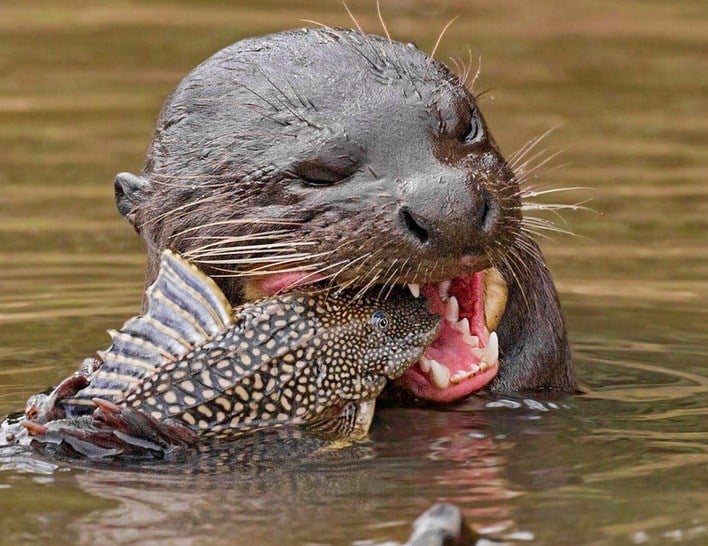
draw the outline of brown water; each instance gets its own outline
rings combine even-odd
[[[273,544],[364,544],[405,538],[413,517],[436,500],[456,501],[483,535],[515,544],[708,544],[708,370],[708,182],[708,7],[701,1],[418,1],[382,0],[384,14],[393,35],[430,51],[442,26],[459,13],[438,50],[437,58],[482,56],[484,68],[476,89],[491,88],[481,105],[498,141],[508,154],[552,127],[558,127],[539,148],[563,153],[541,169],[539,183],[549,187],[586,186],[594,189],[550,195],[551,202],[573,203],[592,197],[591,207],[603,213],[573,212],[563,215],[578,237],[556,235],[543,242],[567,315],[579,377],[591,389],[588,395],[552,401],[520,398],[476,399],[447,410],[383,408],[368,445],[315,459],[267,464],[193,478],[173,469],[79,468],[5,456],[0,463],[0,543]],[[27,396],[69,374],[83,357],[108,344],[105,330],[135,314],[142,294],[142,244],[113,208],[112,177],[121,170],[138,171],[162,99],[189,69],[216,50],[240,38],[303,25],[300,19],[317,19],[332,25],[352,25],[338,2],[241,2],[238,8],[227,2],[3,2],[0,8],[0,415],[21,408]],[[348,2],[366,30],[380,32],[374,0]]]

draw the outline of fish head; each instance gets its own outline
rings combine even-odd
[[[335,319],[339,324],[337,330],[340,340],[338,344],[343,348],[347,346],[356,347],[352,354],[358,355],[349,361],[349,366],[355,366],[357,374],[361,377],[374,376],[395,379],[399,377],[420,358],[427,347],[436,339],[441,327],[441,317],[430,311],[423,298],[415,298],[404,288],[394,287],[385,298],[375,292],[362,295],[356,291],[343,291],[335,297],[330,296],[324,302],[330,320]]]

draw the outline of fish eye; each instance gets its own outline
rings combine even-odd
[[[371,325],[375,328],[383,331],[387,329],[389,325],[389,319],[387,313],[383,311],[379,310],[373,313],[371,317]]]

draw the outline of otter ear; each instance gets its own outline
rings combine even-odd
[[[117,174],[114,183],[114,188],[116,204],[119,213],[124,217],[132,224],[134,215],[132,213],[135,207],[144,196],[143,192],[149,186],[149,182],[144,178],[128,172],[124,172]]]

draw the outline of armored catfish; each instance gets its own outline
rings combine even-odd
[[[385,299],[349,290],[283,293],[233,310],[212,279],[169,249],[162,254],[159,276],[147,292],[147,312],[126,322],[120,331],[109,331],[113,345],[99,354],[98,368],[68,378],[44,400],[35,397],[33,410],[24,424],[33,439],[55,443],[66,442],[77,451],[92,456],[165,448],[170,445],[193,444],[206,437],[230,439],[258,430],[297,424],[328,438],[360,439],[367,434],[373,415],[375,400],[388,381],[401,376],[423,353],[439,332],[441,318],[428,310],[423,299],[415,299],[407,290],[395,288]]]

